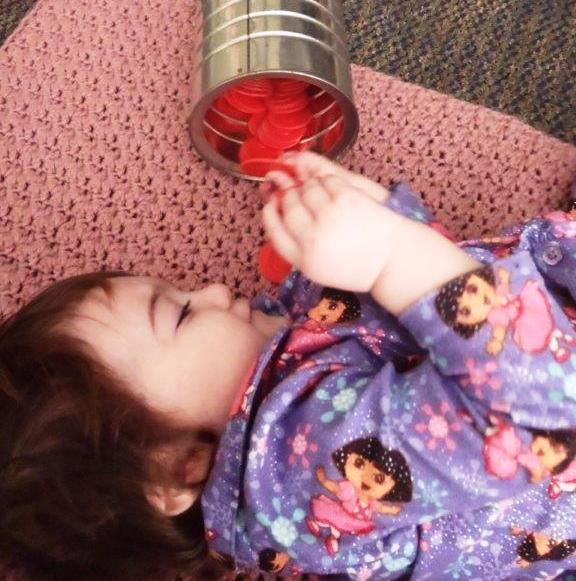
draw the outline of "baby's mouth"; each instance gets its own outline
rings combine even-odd
[[[361,487],[363,491],[371,490],[369,489],[372,488],[368,485],[364,483],[362,483]]]
[[[252,312],[250,306],[249,300],[243,297],[234,301],[230,309],[231,313],[232,312],[240,318],[250,323]]]

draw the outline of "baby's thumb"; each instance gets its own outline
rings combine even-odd
[[[390,192],[378,183],[360,174],[352,174],[351,183],[358,189],[369,197],[373,199],[380,204],[385,202],[389,198]]]

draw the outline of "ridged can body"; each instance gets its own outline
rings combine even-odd
[[[264,79],[293,79],[307,83],[306,95],[309,100],[313,119],[305,134],[291,149],[310,149],[334,158],[355,142],[358,131],[358,116],[354,103],[350,65],[340,0],[203,0],[201,20],[199,25],[193,92],[193,109],[190,119],[190,132],[193,144],[200,155],[210,163],[225,172],[251,179],[259,179],[240,170],[239,153],[243,143],[252,135],[248,129],[248,116],[231,114],[227,107],[219,107],[218,103],[232,90],[246,82]]]

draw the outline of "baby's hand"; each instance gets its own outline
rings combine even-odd
[[[278,252],[288,261],[302,271],[304,275],[319,284],[357,292],[366,292],[370,290],[390,259],[395,232],[402,220],[400,216],[380,204],[388,193],[377,184],[365,178],[359,180],[349,177],[353,175],[319,156],[302,155],[282,160],[295,166],[300,184],[283,172],[272,172],[267,177],[278,188],[284,192],[281,200],[274,195],[264,207],[263,220],[266,233]],[[301,171],[299,164],[305,160],[307,164],[315,158],[322,160],[314,171],[310,166]],[[333,168],[333,173],[329,173],[329,168]]]
[[[300,182],[304,182],[312,178],[320,178],[334,175],[346,180],[352,185],[374,199],[381,204],[388,198],[389,194],[388,190],[363,175],[354,173],[345,169],[344,167],[332,161],[327,158],[312,152],[287,152],[280,160],[293,168],[295,174]]]

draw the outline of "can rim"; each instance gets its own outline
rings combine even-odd
[[[332,150],[323,154],[330,158],[336,158],[353,145],[357,138],[359,129],[359,120],[358,113],[351,99],[331,83],[308,74],[284,70],[276,70],[274,71],[265,71],[249,72],[224,82],[200,98],[188,120],[189,132],[194,146],[199,155],[210,164],[224,172],[251,181],[264,181],[262,177],[247,175],[241,172],[239,164],[224,157],[209,144],[204,134],[205,116],[212,103],[228,89],[240,82],[261,78],[277,78],[281,77],[305,81],[320,88],[329,93],[340,106],[343,115],[329,126],[332,127],[344,119],[342,137]]]

